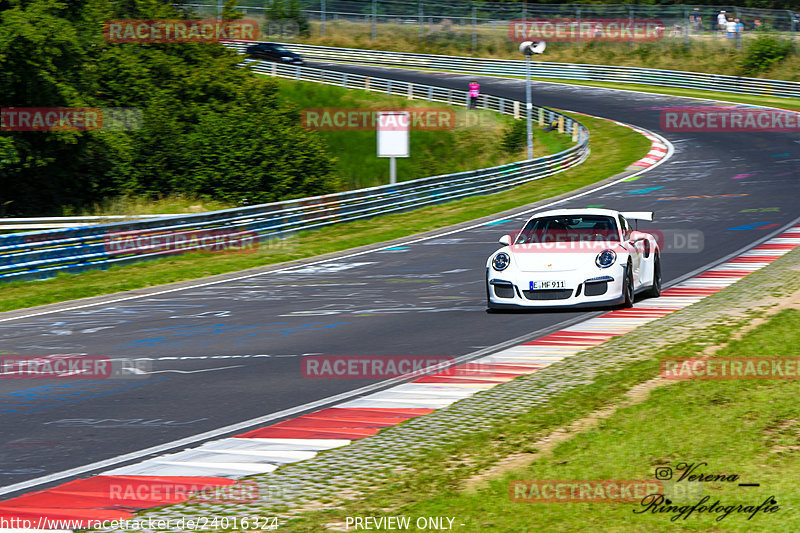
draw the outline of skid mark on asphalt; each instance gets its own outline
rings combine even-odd
[[[66,426],[82,426],[94,428],[108,428],[131,427],[146,429],[157,427],[168,427],[189,425],[208,420],[206,417],[188,421],[181,421],[158,419],[102,419],[74,418],[72,419],[63,419],[45,422],[44,425]]]
[[[377,264],[377,262],[366,261],[364,262],[332,263],[327,263],[315,265],[311,265],[293,269],[285,270],[279,274],[286,275],[335,273],[353,269],[369,265]],[[265,276],[270,274],[266,273]]]
[[[739,226],[731,228],[728,228],[728,231],[742,231],[756,229],[763,230],[775,228],[779,224],[766,222],[767,223],[756,223]]]
[[[279,336],[287,336],[299,332],[323,330],[346,324],[346,322],[338,322],[330,324],[314,323],[292,326],[287,323],[277,323],[250,325],[218,324],[206,326],[202,325],[180,325],[140,330],[140,334],[164,333],[159,335],[132,341],[111,349],[118,350],[147,346],[178,347],[207,344],[212,339],[217,336],[236,333],[236,337],[230,338],[227,342],[238,345],[256,341],[261,342],[271,334]],[[282,327],[272,328],[268,326],[284,326]]]
[[[664,188],[663,186],[653,186],[655,187],[650,187],[636,190],[628,191],[626,192],[629,194],[646,194]]]
[[[0,413],[31,413],[45,409],[70,404],[101,397],[163,381],[167,378],[161,378],[123,386],[114,386],[107,379],[96,383],[62,383],[9,392],[0,395]]]

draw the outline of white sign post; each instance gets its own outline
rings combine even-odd
[[[396,184],[396,157],[409,157],[409,145],[410,113],[407,111],[378,111],[377,134],[377,157],[390,157],[390,184]]]
[[[532,126],[532,103],[531,96],[530,67],[531,55],[543,53],[547,44],[543,41],[536,42],[530,41],[524,41],[519,46],[519,51],[526,56],[526,111],[527,133],[526,137],[527,143],[527,155],[528,159],[533,159]]]

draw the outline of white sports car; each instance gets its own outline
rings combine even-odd
[[[652,220],[653,212],[621,212],[604,209],[587,208],[554,210],[537,213],[528,220],[522,230],[502,237],[499,242],[504,246],[489,257],[486,267],[487,299],[488,309],[502,309],[556,307],[632,306],[636,294],[642,292],[651,297],[659,297],[661,290],[661,276],[660,253],[657,240],[653,235],[632,229],[628,220]]]

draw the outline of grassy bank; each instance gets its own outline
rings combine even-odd
[[[365,110],[398,109],[427,109],[447,111],[453,128],[427,131],[412,131],[410,138],[410,157],[397,159],[398,182],[435,175],[490,167],[525,159],[525,147],[507,150],[502,143],[516,121],[508,116],[485,110],[467,110],[461,107],[401,98],[377,93],[308,82],[297,82],[278,79],[279,95],[300,111],[307,108],[354,108]],[[376,131],[316,131],[326,142],[328,152],[336,158],[335,173],[344,191],[387,184],[389,180],[389,159],[376,157]],[[238,207],[224,202],[195,198],[185,195],[175,194],[157,198],[127,197],[109,198],[93,205],[80,208],[65,206],[62,210],[63,216],[85,215],[188,213]],[[538,156],[557,153],[571,146],[570,136],[535,128],[534,133],[534,148]]]
[[[62,207],[62,216],[124,215],[176,214],[205,212],[230,208],[235,206],[225,202],[202,199],[180,194],[173,194],[155,198],[149,198],[133,196],[123,196],[108,198],[95,204],[78,209],[71,206]]]
[[[785,361],[797,357],[795,346],[800,342],[798,250],[776,263],[696,305],[551,367],[563,367],[556,374],[517,378],[536,381],[544,386],[572,380],[566,392],[555,392],[549,402],[523,415],[510,415],[502,423],[454,443],[433,441],[426,456],[402,469],[387,482],[376,481],[370,494],[362,499],[351,498],[334,509],[307,513],[280,527],[289,532],[323,531],[330,526],[342,531],[347,517],[409,516],[413,525],[418,517],[453,517],[455,531],[569,532],[587,529],[612,532],[691,531],[797,531],[800,526],[800,491],[794,481],[800,473],[796,396],[800,393],[800,380],[675,381],[659,379],[661,361],[668,357],[767,357]],[[672,468],[673,476],[664,489],[676,509],[655,513],[638,499],[626,503],[597,501],[513,502],[509,492],[512,482],[564,480],[654,480],[656,469]],[[693,473],[737,475],[732,481],[677,481],[684,463],[704,463]],[[773,497],[779,509],[772,513],[737,512],[735,506],[756,506]],[[687,508],[706,498],[707,507],[717,502],[731,513],[695,511],[686,518]],[[769,285],[770,297],[761,291]],[[760,485],[743,487],[739,483]]]
[[[542,56],[543,61],[669,69],[800,81],[800,57],[795,47],[783,59],[773,62],[760,61],[760,54],[750,47],[760,35],[746,31],[741,48],[737,49],[733,41],[714,32],[692,37],[688,48],[682,38],[668,37],[658,42],[637,44],[597,42],[579,44],[548,41],[546,53]],[[346,21],[333,21],[326,24],[326,36],[319,36],[319,25],[313,25],[311,36],[294,40],[301,43],[328,46],[373,49],[430,54],[440,54],[509,59],[520,59],[517,44],[508,38],[506,26],[492,29],[479,27],[477,34],[477,47],[473,49],[471,28],[445,24],[427,26],[425,34],[420,38],[416,25],[381,24],[375,41],[371,39],[371,25]],[[780,35],[779,43],[791,43],[786,35]]]
[[[385,216],[365,221],[343,224],[313,232],[306,232],[251,252],[227,254],[190,254],[101,271],[78,274],[65,274],[40,282],[15,282],[2,285],[3,297],[0,303],[0,312],[9,310],[151,286],[283,262],[385,241],[469,220],[568,192],[621,172],[632,162],[642,157],[649,150],[650,142],[639,134],[611,122],[584,116],[574,116],[588,127],[591,133],[592,153],[585,163],[571,170],[494,195],[467,199],[405,213]]]
[[[356,108],[361,110],[404,109],[431,109],[452,110],[455,127],[451,129],[428,131],[412,131],[410,137],[409,158],[397,158],[398,181],[494,166],[525,159],[524,146],[509,152],[502,147],[502,140],[515,122],[513,118],[486,110],[467,110],[462,107],[449,107],[442,104],[416,100],[410,101],[405,98],[314,83],[279,80],[280,94],[299,108]],[[336,173],[348,190],[387,184],[389,180],[389,164],[387,159],[376,157],[377,133],[373,131],[317,131],[327,144],[329,152],[337,158]],[[533,139],[538,155],[556,153],[569,147],[571,143],[569,136],[552,132],[545,132],[537,128]]]

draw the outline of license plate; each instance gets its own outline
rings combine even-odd
[[[529,290],[555,289],[562,289],[566,288],[566,281],[558,281],[549,280],[545,281],[529,281]]]

